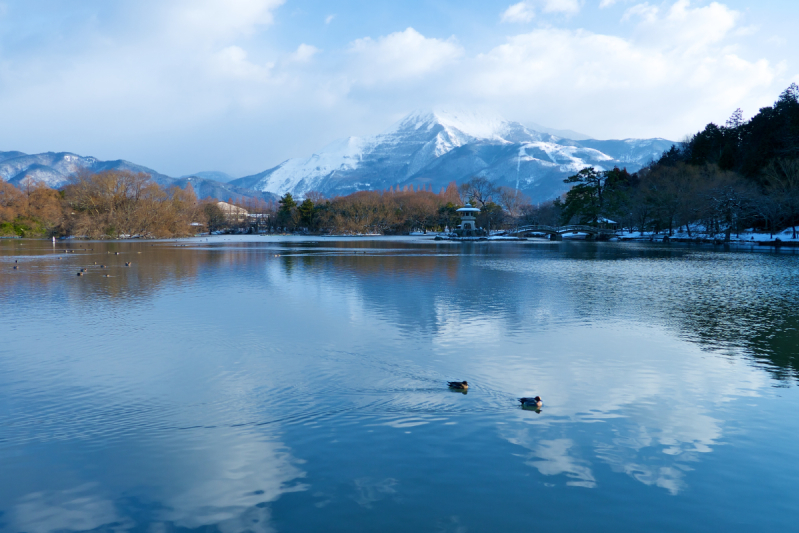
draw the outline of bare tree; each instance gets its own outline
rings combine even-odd
[[[491,181],[484,177],[474,177],[459,186],[459,191],[462,203],[474,202],[477,207],[482,207],[490,202],[492,202],[497,191],[497,189]]]
[[[498,188],[499,203],[511,218],[517,218],[521,216],[525,207],[530,205],[530,199],[517,189],[502,186]]]

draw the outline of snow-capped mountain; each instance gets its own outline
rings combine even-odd
[[[602,170],[618,166],[634,171],[662,154],[673,143],[663,139],[598,140],[587,138],[577,140],[551,134],[559,130],[539,131],[497,116],[465,111],[427,111],[411,113],[379,135],[364,137],[351,137],[334,142],[309,157],[291,159],[261,173],[223,183],[229,176],[219,172],[203,172],[179,178],[174,178],[125,160],[103,161],[66,152],[29,155],[21,152],[0,152],[0,179],[17,184],[28,178],[57,188],[66,184],[70,176],[81,169],[99,171],[116,169],[147,173],[160,185],[186,187],[190,182],[199,198],[235,199],[257,198],[269,200],[288,192],[300,197],[311,191],[318,191],[330,196],[347,194],[361,190],[411,186],[438,191],[453,181],[461,183],[475,176],[484,176],[496,184],[516,188],[528,194],[535,203],[554,198],[568,190],[562,179],[589,165]],[[581,137],[577,132],[563,132],[573,137]]]
[[[553,198],[568,190],[562,179],[589,165],[602,170],[619,166],[634,171],[659,156],[674,143],[663,139],[604,141],[591,139],[573,140],[530,129],[517,122],[508,121],[498,116],[467,112],[428,111],[411,113],[379,135],[367,137],[352,137],[334,142],[307,158],[290,159],[275,167],[255,175],[233,180],[232,184],[281,195],[289,192],[299,197],[310,191],[318,191],[327,195],[346,194],[360,190],[412,185],[437,191],[452,181],[463,182],[475,176],[484,176],[496,184],[517,188],[528,194],[534,202]]]
[[[16,151],[0,152],[0,179],[17,185],[28,179],[46,184],[50,187],[59,188],[67,184],[70,177],[82,169],[98,172],[108,170],[124,170],[147,173],[158,184],[165,187],[176,186],[185,188],[190,182],[199,198],[210,198],[242,200],[251,198],[269,200],[276,199],[271,193],[253,190],[223,182],[214,178],[233,178],[221,172],[203,172],[179,178],[174,178],[157,172],[149,168],[123,160],[102,161],[92,157],[86,157],[66,152],[55,153],[51,152],[31,155]]]
[[[93,157],[85,157],[66,152],[55,153],[51,152],[31,155],[15,151],[10,152],[0,152],[0,178],[13,184],[17,184],[28,178],[55,188],[60,187],[66,184],[70,176],[82,169],[87,169],[94,172],[114,169],[148,173],[155,181],[172,179],[151,169],[122,160],[110,161],[100,161]]]

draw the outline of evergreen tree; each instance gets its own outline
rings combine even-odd
[[[310,230],[314,229],[315,216],[316,212],[314,203],[311,199],[307,198],[299,205],[298,210],[299,218],[301,225],[302,225]]]
[[[603,213],[605,190],[609,175],[609,172],[598,172],[592,166],[583,169],[576,174],[565,179],[563,183],[574,184],[566,195],[562,210],[563,223],[569,223],[575,216],[580,224],[591,223],[596,224],[600,215]]]
[[[279,201],[280,206],[277,213],[278,222],[280,226],[294,228],[294,215],[298,206],[290,193],[286,193]]]

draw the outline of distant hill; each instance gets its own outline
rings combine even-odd
[[[82,169],[98,172],[106,170],[126,170],[149,174],[153,180],[160,185],[166,187],[176,185],[184,189],[190,182],[199,198],[217,198],[221,200],[233,199],[238,201],[248,199],[275,200],[276,196],[268,192],[258,191],[212,179],[211,176],[231,177],[223,173],[211,172],[201,172],[196,175],[179,178],[175,178],[165,175],[146,167],[123,160],[102,161],[92,157],[86,157],[67,152],[34,154],[27,154],[16,151],[0,152],[0,179],[17,185],[28,177],[54,188],[63,187],[68,181],[70,176]]]
[[[211,180],[222,183],[227,183],[237,178],[226,173],[219,171],[205,171],[183,176],[181,178],[197,177]]]
[[[664,139],[596,140],[575,132],[561,132],[583,139],[577,140],[530,129],[517,122],[511,122],[497,116],[463,112],[424,111],[412,113],[381,134],[368,137],[350,137],[335,142],[308,157],[291,159],[260,173],[231,181],[231,184],[282,195],[288,192],[300,197],[312,190],[329,196],[347,194],[361,190],[409,186],[430,188],[437,192],[451,181],[462,182],[476,176],[485,177],[496,184],[517,188],[529,195],[534,203],[556,198],[569,188],[562,180],[587,166],[602,170],[620,166],[633,172],[661,156],[674,143]]]

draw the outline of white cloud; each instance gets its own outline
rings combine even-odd
[[[273,64],[261,65],[257,65],[250,62],[247,58],[247,52],[239,46],[229,46],[217,52],[210,57],[209,63],[212,74],[224,79],[234,78],[240,80],[265,80],[268,76]]]
[[[581,7],[581,0],[526,0],[510,6],[501,14],[501,22],[505,22],[526,23],[532,21],[535,16],[535,5],[538,5],[544,13],[559,13],[568,15],[572,15],[578,13]]]
[[[691,8],[689,0],[678,0],[666,10],[644,4],[635,5],[625,13],[625,19],[629,20],[638,17],[641,21],[636,29],[636,41],[662,47],[669,46],[684,46],[704,53],[708,52],[707,46],[719,42],[729,36],[736,27],[741,15],[724,5],[715,2],[703,7]]]
[[[335,19],[336,15],[334,14],[329,14],[325,19],[325,24],[329,24]]]
[[[282,0],[179,0],[174,2],[162,4],[143,2],[142,11],[144,16],[151,17],[157,21],[162,21],[164,30],[175,38],[190,41],[214,41],[253,33],[257,28],[271,24],[273,20],[273,11],[285,2]],[[164,15],[157,14],[159,10],[165,11]],[[154,9],[153,4],[159,6]]]
[[[519,22],[523,23],[530,22],[536,16],[533,7],[527,2],[520,2],[510,6],[501,14],[501,22]]]
[[[678,139],[712,120],[723,120],[738,106],[751,113],[770,103],[792,80],[786,72],[796,70],[789,47],[780,50],[763,38],[763,56],[744,47],[752,42],[743,15],[720,3],[691,3],[685,0],[638,4],[624,11],[623,36],[615,29],[591,31],[576,29],[568,17],[557,16],[536,29],[511,36],[497,46],[486,47],[466,34],[441,39],[412,29],[350,40],[348,46],[336,48],[321,35],[313,44],[289,40],[280,46],[271,29],[283,0],[173,0],[119,0],[111,20],[101,17],[81,25],[41,30],[39,49],[16,52],[0,34],[0,112],[9,126],[0,135],[0,145],[25,151],[69,150],[108,159],[123,157],[173,175],[208,167],[241,174],[258,172],[289,157],[306,155],[341,136],[375,133],[409,110],[437,105],[491,109],[512,119],[586,131],[604,138],[660,136]],[[582,1],[526,0],[505,10],[504,21],[535,11],[538,18],[576,13]],[[10,10],[4,21],[14,28],[18,11]]]
[[[599,5],[600,9],[610,7],[616,4],[619,0],[601,0]]]
[[[290,55],[290,59],[297,62],[307,62],[311,60],[320,50],[314,46],[303,43],[304,44],[300,44],[296,51]]]
[[[463,55],[463,48],[452,38],[445,40],[425,37],[411,27],[404,31],[393,33],[375,40],[368,37],[354,41],[350,46],[350,52],[357,58],[354,64],[356,71],[356,77],[362,82],[370,83],[402,79],[415,78],[438,70],[444,66],[453,62]]]
[[[635,17],[637,17],[644,21],[651,22],[656,20],[659,13],[659,8],[646,3],[642,4],[637,4],[627,9],[622,18],[622,22],[628,21]]]
[[[506,101],[509,107],[521,110],[523,102],[547,102],[546,109],[537,110],[538,122],[563,124],[563,116],[575,117],[571,127],[580,127],[580,123],[606,124],[605,136],[622,137],[657,134],[677,138],[698,128],[717,116],[724,116],[749,100],[752,110],[767,102],[752,99],[774,92],[773,84],[781,73],[780,68],[763,59],[750,60],[738,55],[729,44],[741,15],[718,2],[694,8],[685,0],[680,0],[663,9],[640,3],[627,11],[624,18],[635,23],[632,36],[628,38],[578,30],[543,28],[509,38],[506,43],[478,56],[465,78],[470,80],[468,90],[486,101]],[[641,127],[645,123],[658,124],[658,130]]]
[[[539,3],[543,4],[542,11],[549,13],[554,13],[575,14],[579,12],[581,7],[581,0],[539,0]]]

